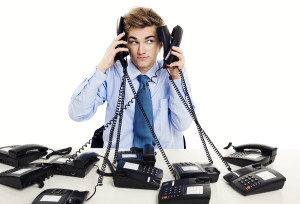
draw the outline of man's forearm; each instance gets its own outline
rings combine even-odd
[[[69,105],[69,115],[73,120],[78,121],[82,121],[90,119],[95,113],[97,111],[97,107],[105,102],[106,90],[105,83],[106,75],[105,75],[98,70],[89,78],[85,79],[85,80],[77,89],[74,93],[71,99],[71,101]]]

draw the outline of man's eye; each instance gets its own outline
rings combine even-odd
[[[133,44],[137,44],[137,42],[136,41],[132,41],[129,43]]]
[[[146,42],[151,43],[153,42],[153,40],[149,40]]]

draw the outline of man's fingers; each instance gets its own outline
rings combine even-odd
[[[179,53],[183,54],[183,52],[181,48],[176,46],[172,46],[172,50],[173,50]]]
[[[127,41],[120,40],[118,41],[117,41],[114,43],[116,46],[122,44],[127,44]]]
[[[118,48],[116,48],[115,51],[117,53],[122,51],[126,51],[125,52],[130,50],[128,48],[124,48],[120,47]]]
[[[124,32],[120,34],[114,39],[114,41],[118,41],[123,37],[125,36],[125,32]]]

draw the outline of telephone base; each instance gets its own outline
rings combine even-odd
[[[44,185],[43,181],[53,175],[53,168],[52,164],[46,163],[32,163],[21,167],[17,167],[6,171],[1,173],[0,174],[0,184],[19,189],[22,189],[29,186],[34,184],[38,184],[40,188],[44,186]]]
[[[42,157],[46,155],[48,153],[46,152],[47,151],[43,152],[36,150],[31,150],[33,151],[29,152],[25,155],[21,156],[17,158],[15,158],[9,157],[9,155],[2,152],[0,152],[0,163],[1,163],[15,167],[19,167],[25,165]]]
[[[49,189],[45,190],[38,195],[32,203],[33,204],[46,204],[50,203],[57,204],[82,204],[87,196],[89,192],[90,191],[75,191],[67,189]],[[57,202],[53,200],[57,200],[58,197],[59,199]]]
[[[208,204],[210,200],[211,194],[211,192],[209,178],[186,178],[188,179],[184,179],[169,181],[162,183],[162,186],[158,196],[159,204]]]
[[[150,176],[149,178],[149,182],[144,181],[142,180],[147,180],[143,178],[139,179],[140,176],[138,175],[134,175],[129,177],[126,172],[115,172],[115,174],[113,176],[114,185],[117,187],[127,188],[140,189],[156,190],[160,188],[161,179],[155,179],[153,180]]]

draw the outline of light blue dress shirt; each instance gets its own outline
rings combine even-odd
[[[190,125],[192,121],[191,117],[181,101],[169,79],[169,75],[165,69],[162,69],[157,72],[157,77],[153,77],[153,82],[149,82],[149,88],[151,93],[153,108],[154,130],[163,148],[184,148],[182,131],[186,130]],[[69,116],[76,121],[82,121],[90,119],[96,112],[98,106],[107,103],[105,119],[105,125],[113,118],[118,98],[120,86],[123,74],[123,69],[119,61],[118,61],[104,73],[96,68],[90,76],[84,80],[74,92],[69,105]],[[135,106],[135,101],[124,111],[123,116],[120,140],[120,148],[129,148],[133,146],[133,126]],[[137,93],[139,86],[138,77],[141,73],[129,58],[128,63],[128,73],[132,81],[134,87]],[[126,81],[125,98],[124,105],[135,96]],[[146,74],[150,79],[155,73],[162,65],[162,61],[157,61],[151,69]],[[111,126],[104,131],[103,138],[105,148],[108,144],[109,132]],[[184,92],[181,79],[174,80],[183,97],[186,96]],[[190,96],[191,96],[191,91],[185,67],[183,73],[185,79]],[[117,131],[116,125],[112,147],[115,147]]]

